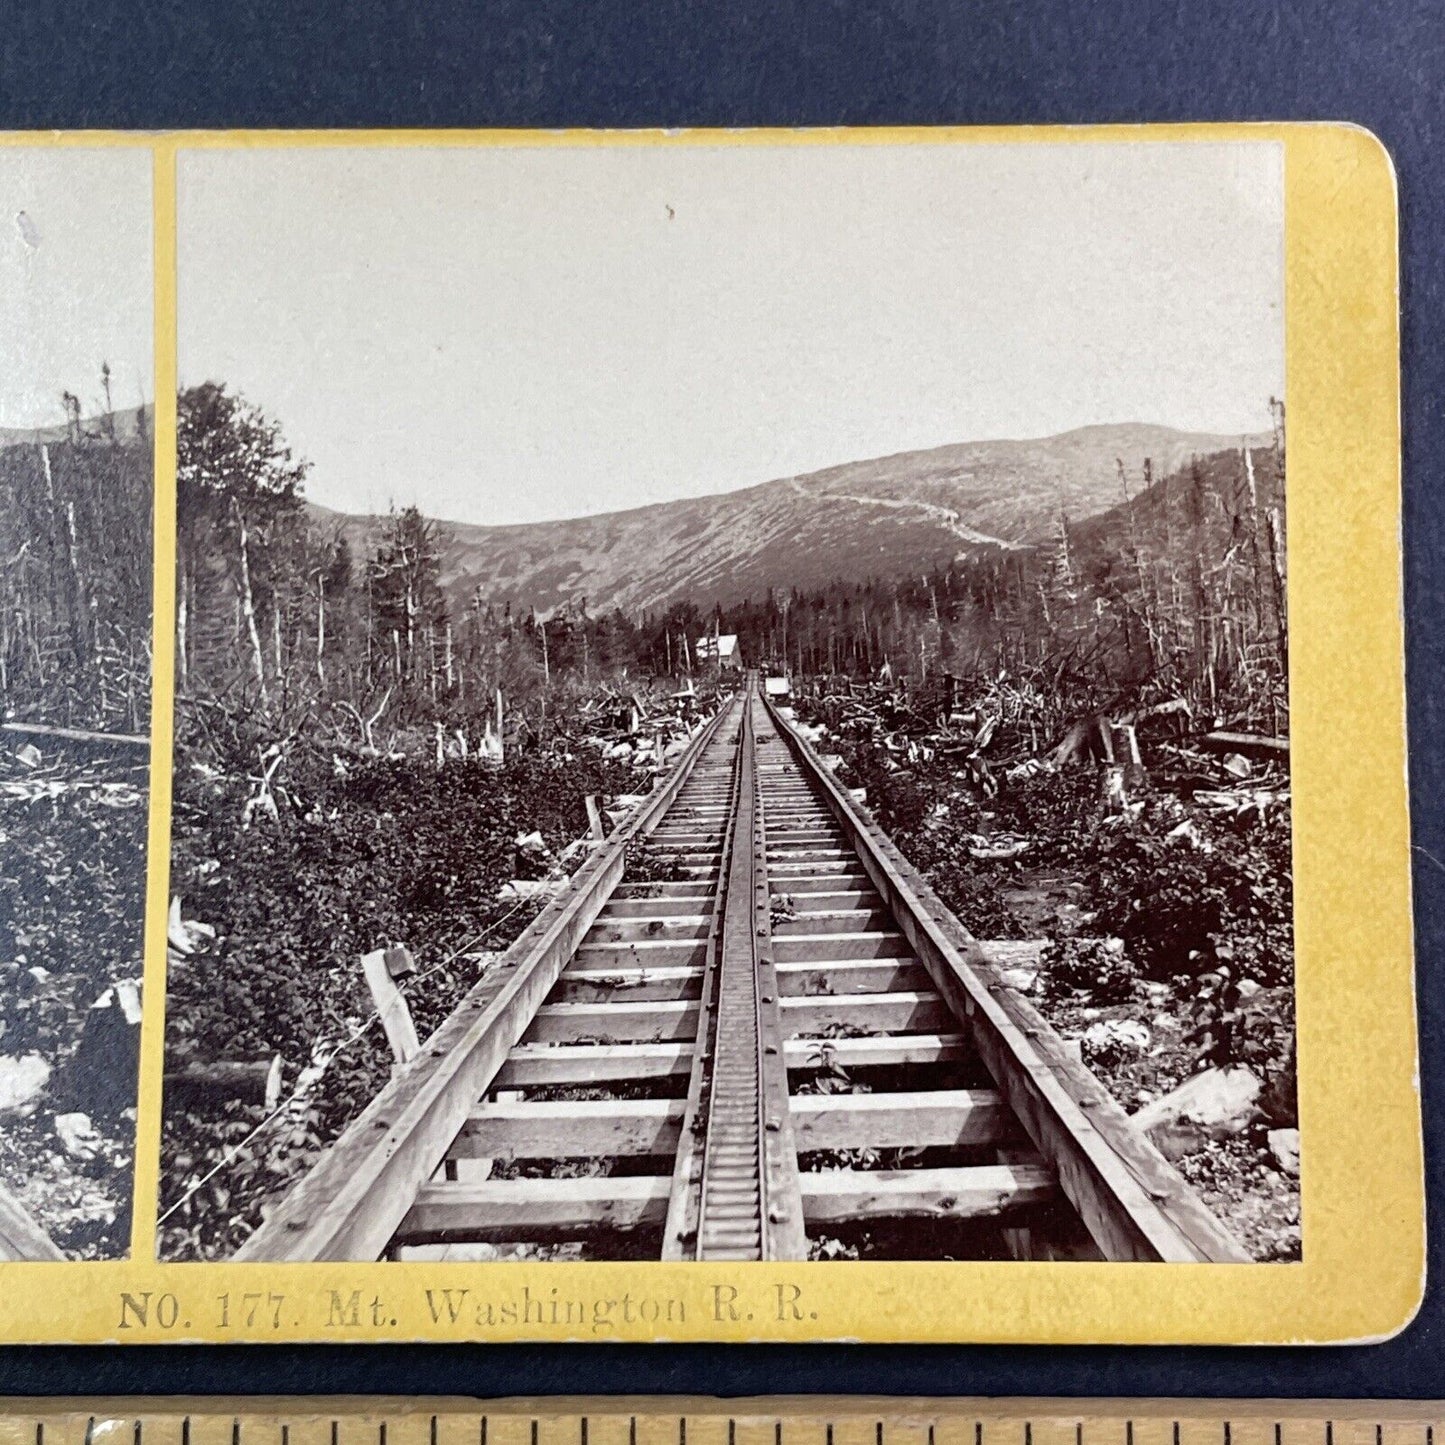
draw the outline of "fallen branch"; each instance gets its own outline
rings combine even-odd
[[[191,1062],[164,1074],[164,1087],[167,1103],[181,1105],[211,1100],[224,1103],[232,1100],[274,1108],[279,1099],[281,1075],[280,1055],[270,1060],[220,1060],[208,1062]]]
[[[149,750],[151,743],[150,737],[136,735],[87,730],[22,722],[7,722],[0,725],[0,731],[27,736],[47,737],[62,741],[76,742],[94,745],[113,745],[133,747]]]
[[[1272,758],[1285,758],[1289,756],[1290,746],[1288,740],[1261,735],[1221,731],[1216,731],[1201,736],[1194,740],[1200,746],[1213,751],[1226,753],[1237,752],[1247,757]]]

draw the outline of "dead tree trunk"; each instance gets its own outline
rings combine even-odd
[[[233,500],[232,509],[237,526],[239,566],[241,587],[240,604],[248,632],[260,698],[263,707],[268,705],[263,648],[257,623],[250,573],[249,554],[249,535],[241,507]]]
[[[188,688],[189,606],[189,570],[182,560],[178,580],[176,650],[175,664],[179,689],[183,692]]]
[[[326,641],[324,571],[318,569],[316,665],[318,683],[324,688],[325,684],[324,655]]]

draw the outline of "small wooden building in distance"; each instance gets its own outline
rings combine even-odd
[[[736,634],[721,634],[698,638],[695,645],[695,657],[700,668],[715,661],[721,670],[741,670],[742,663]]]

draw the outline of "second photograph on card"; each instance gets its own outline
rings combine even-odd
[[[1293,1261],[1302,1254],[1295,1063],[1284,397],[1282,148],[1274,141],[1198,144],[219,149],[179,155],[175,757],[159,1247],[163,1259]]]

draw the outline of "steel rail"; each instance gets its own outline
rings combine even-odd
[[[1005,985],[987,955],[861,804],[838,782],[806,738],[764,697],[764,705],[779,733],[825,801],[943,999],[971,1033],[977,1049],[1006,1100],[1106,1260],[1247,1263],[1250,1259],[1179,1174],[1131,1121],[1091,1072],[1067,1052],[1054,1029],[1017,991]]]
[[[480,1097],[487,1091],[622,877],[628,843],[651,832],[674,801],[723,719],[739,704],[735,697],[701,727],[672,771],[628,820],[584,861],[562,894],[550,902],[423,1045],[418,1056],[406,1063],[234,1256],[237,1261],[307,1261],[376,1259],[382,1255],[423,1185],[434,1175]]]
[[[723,839],[700,994],[697,1031],[674,1161],[668,1211],[664,1227],[662,1260],[675,1262],[696,1254],[701,1213],[702,1189],[715,1054],[721,952],[729,892],[727,882],[736,841],[738,816],[737,803],[738,772],[742,738],[740,731],[738,748],[733,759],[729,809]]]

